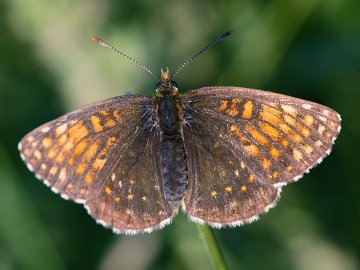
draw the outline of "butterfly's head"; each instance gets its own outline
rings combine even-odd
[[[160,80],[160,81],[156,86],[156,91],[157,95],[161,96],[165,96],[174,95],[178,93],[178,87],[176,83],[177,82],[172,81],[172,76],[169,70],[169,68],[164,69],[166,70],[161,69]]]

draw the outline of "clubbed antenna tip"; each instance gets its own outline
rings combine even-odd
[[[104,41],[96,37],[92,37],[91,40],[102,46],[109,48],[111,48],[111,46]]]
[[[221,35],[221,39],[223,39],[230,35],[235,31],[232,30],[228,30],[230,31],[227,31]]]

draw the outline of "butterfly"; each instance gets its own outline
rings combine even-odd
[[[88,212],[98,223],[111,228],[116,233],[134,234],[159,229],[170,223],[180,207],[195,222],[208,224],[213,227],[236,226],[256,220],[260,214],[275,206],[280,196],[282,186],[299,179],[314,166],[320,163],[330,152],[340,129],[341,115],[328,107],[308,101],[267,91],[237,87],[213,86],[191,90],[182,95],[170,72],[167,68],[161,72],[155,96],[129,95],[111,98],[85,106],[38,127],[25,136],[19,144],[20,153],[29,170],[35,173],[36,177],[64,198],[84,205]],[[101,40],[95,39],[101,45],[114,48]],[[221,40],[231,33],[227,32],[215,41]]]

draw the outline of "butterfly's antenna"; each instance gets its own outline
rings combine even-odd
[[[174,78],[179,72],[181,70],[187,65],[191,62],[197,57],[203,53],[214,45],[220,41],[224,39],[233,33],[233,30],[228,30],[230,31],[227,31],[220,36],[214,40],[204,48],[198,52],[186,61],[178,68],[173,77]]]
[[[95,37],[92,37],[91,40],[96,42],[96,43],[100,45],[111,49],[122,56],[130,60],[136,64],[140,67],[142,68],[150,74],[156,79],[159,80],[159,79],[150,69],[146,67],[142,64],[136,60],[122,52],[117,49],[99,38]]]

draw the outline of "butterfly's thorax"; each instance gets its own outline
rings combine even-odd
[[[180,110],[180,98],[176,88],[176,92],[172,91],[171,86],[169,88],[157,95],[155,99],[157,104],[157,117],[161,131],[161,172],[164,194],[167,200],[173,204],[176,207],[183,197],[186,189],[187,181],[186,171],[185,154],[183,143]]]

